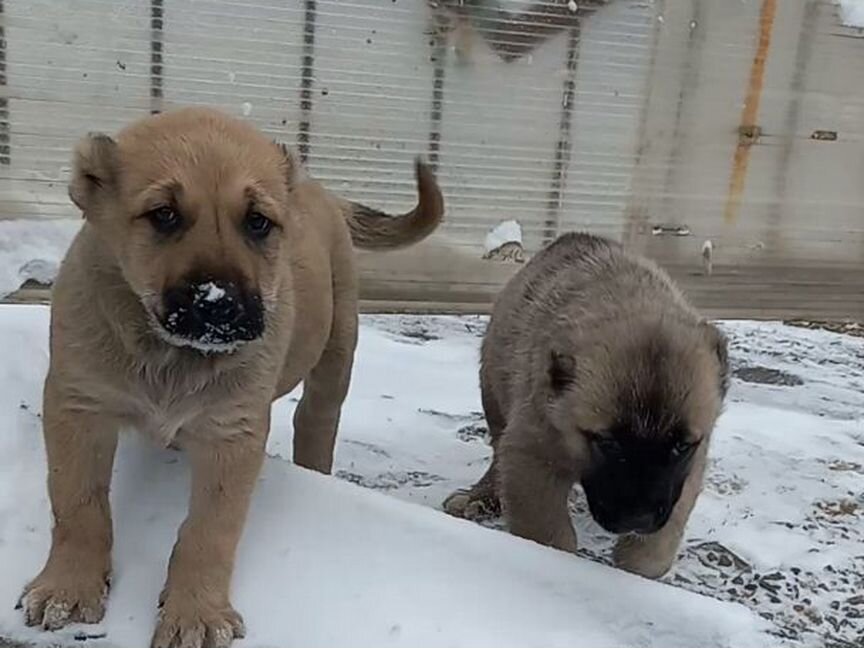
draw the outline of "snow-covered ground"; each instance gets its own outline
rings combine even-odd
[[[864,28],[864,0],[838,0],[840,7],[841,19],[844,25],[855,27]]]
[[[34,280],[44,283],[50,283],[54,279],[61,260],[82,223],[81,219],[36,220],[13,219],[7,220],[0,219],[0,299],[16,290],[28,280]]]
[[[269,454],[239,555],[233,598],[247,620],[250,636],[237,646],[428,646],[503,647],[755,646],[859,647],[864,627],[864,341],[853,337],[768,324],[737,322],[724,324],[731,337],[736,378],[715,438],[708,485],[692,518],[681,559],[662,585],[608,567],[610,538],[589,520],[578,492],[572,502],[584,557],[570,556],[440,513],[442,497],[480,475],[489,456],[477,391],[476,363],[483,318],[373,316],[364,318],[352,390],[345,408],[337,457],[337,479],[310,473],[290,465],[290,416],[295,400],[289,396],[277,404]],[[40,644],[146,647],[154,620],[154,607],[177,526],[184,513],[187,476],[182,454],[152,449],[134,435],[125,438],[116,469],[113,494],[116,534],[114,587],[105,623],[51,635],[24,628],[12,606],[23,583],[39,569],[48,545],[50,527],[40,431],[41,383],[47,363],[47,309],[42,307],[0,306],[0,338],[4,346],[0,383],[0,636]]]

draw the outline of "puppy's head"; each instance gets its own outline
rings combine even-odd
[[[226,352],[262,336],[267,322],[267,311],[279,293],[287,227],[292,216],[288,207],[289,194],[299,168],[285,151],[245,123],[209,109],[185,109],[143,119],[118,134],[117,138],[91,133],[77,146],[69,194],[115,258],[132,291],[140,298],[156,333],[170,344],[191,347],[204,352]]]
[[[553,350],[548,365],[546,408],[550,422],[583,460],[582,483],[593,518],[609,532],[650,534],[665,526],[681,494],[684,482],[697,461],[703,461],[709,438],[725,397],[728,370],[725,339],[720,331],[707,322],[698,325],[661,319],[652,321],[626,321],[598,329],[570,343],[569,348]]]

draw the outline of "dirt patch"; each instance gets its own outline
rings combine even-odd
[[[828,469],[835,472],[852,472],[864,475],[864,467],[859,463],[840,460],[836,460],[827,464]]]
[[[32,644],[26,644],[22,643],[6,638],[0,637],[0,648],[32,648]]]
[[[405,337],[418,340],[425,342],[433,341],[441,339],[441,337],[431,332],[427,329],[423,327],[419,327],[412,329],[407,327],[400,332]]]
[[[465,442],[484,441],[488,433],[488,430],[486,426],[482,424],[471,424],[460,427],[457,431],[456,435],[458,439]]]
[[[860,509],[859,505],[855,502],[851,500],[846,499],[844,500],[829,502],[822,501],[816,503],[816,507],[826,516],[830,518],[838,518],[842,517],[855,516],[859,513]]]
[[[744,366],[733,369],[733,376],[741,381],[750,383],[780,386],[796,387],[804,385],[804,381],[798,376],[781,370],[760,366]]]
[[[403,487],[424,488],[445,480],[441,476],[423,471],[389,471],[370,477],[353,472],[341,470],[334,473],[337,478],[368,488],[376,490],[387,491]]]
[[[831,321],[788,320],[783,322],[785,324],[802,328],[824,330],[857,337],[864,337],[864,326],[858,322],[846,321]]]
[[[464,413],[459,413],[447,412],[433,409],[423,408],[418,408],[418,412],[427,415],[444,419],[448,421],[457,422],[468,422],[466,421],[476,422],[484,420],[482,412],[473,411],[466,414]]]

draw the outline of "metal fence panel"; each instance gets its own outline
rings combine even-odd
[[[518,264],[484,258],[486,234],[502,221],[518,220],[527,256],[565,230],[586,229],[609,236],[662,262],[711,315],[760,317],[864,317],[864,151],[864,32],[842,25],[831,0],[653,0],[171,0],[1,0],[0,11],[0,261],[3,254],[3,233],[37,220],[67,237],[75,214],[65,190],[71,146],[87,130],[113,131],[136,117],[186,104],[211,104],[252,121],[274,137],[297,145],[313,174],[336,191],[387,210],[403,210],[414,200],[410,159],[422,152],[437,168],[448,206],[447,223],[427,242],[403,253],[361,254],[363,297],[380,306],[483,310]],[[702,257],[707,245],[713,254],[710,275]]]

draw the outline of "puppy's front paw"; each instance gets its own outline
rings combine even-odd
[[[217,605],[209,602],[195,593],[167,592],[163,597],[151,648],[228,648],[234,639],[244,638],[245,634],[243,619],[229,604]]]
[[[620,537],[614,549],[613,556],[614,564],[621,569],[652,579],[657,579],[666,574],[671,567],[677,554],[677,542],[673,546],[668,542],[664,542],[662,538],[657,538],[650,536],[625,535]]]
[[[29,626],[41,626],[46,630],[56,630],[72,623],[99,623],[105,614],[105,602],[109,589],[108,574],[102,569],[89,569],[83,564],[68,564],[56,562],[47,566],[24,590],[17,607],[23,610],[25,623]]]

